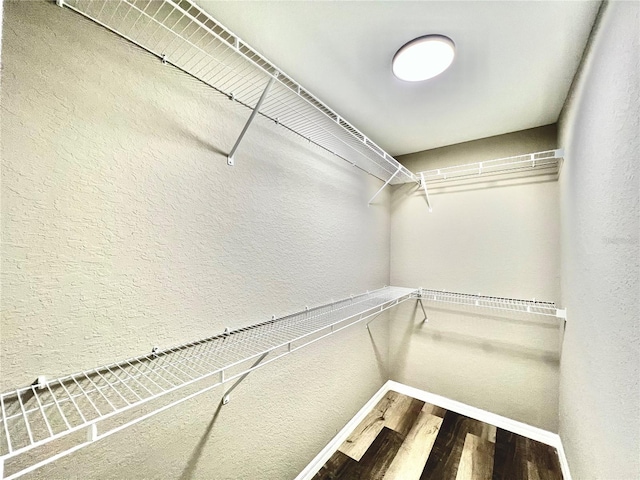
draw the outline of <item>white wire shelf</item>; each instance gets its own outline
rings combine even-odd
[[[66,6],[123,37],[201,81],[248,108],[255,108],[270,79],[276,78],[259,110],[260,114],[346,161],[380,179],[394,184],[398,183],[417,182],[418,178],[370,139],[232,32],[189,0],[57,0],[57,4]]]
[[[566,320],[566,309],[560,309],[556,307],[555,303],[533,300],[526,300],[461,293],[427,289],[421,289],[413,295],[424,301],[452,304],[467,307],[478,307],[530,314],[556,317],[561,318]]]
[[[488,177],[493,176],[510,174],[519,176],[540,175],[558,175],[564,153],[562,149],[556,149],[528,154],[485,161],[418,172],[417,176],[422,177],[429,186],[457,180],[484,180]]]
[[[384,288],[313,308],[255,325],[86,371],[0,394],[1,423],[0,430],[0,474],[4,465],[4,479],[16,478],[94,442],[222,384],[245,376],[252,371],[336,332],[376,315],[413,297],[414,289],[395,287]],[[168,394],[211,377],[205,388],[177,398]],[[56,441],[84,429],[88,434],[70,447],[68,440],[62,449],[56,449]],[[165,398],[169,399],[149,412],[137,415],[135,408]],[[11,471],[8,460],[20,458],[18,471]]]

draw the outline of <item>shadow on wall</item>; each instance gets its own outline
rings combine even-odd
[[[418,184],[412,183],[408,183],[406,184],[402,184],[395,187],[394,193],[391,197],[391,205],[392,209],[396,207],[405,201],[406,197],[411,197],[415,195],[418,195],[422,197],[426,208],[428,206],[427,201],[424,194],[424,190]]]
[[[429,193],[434,195],[454,193],[479,191],[514,186],[518,186],[531,185],[550,182],[556,182],[558,178],[557,174],[550,175],[548,174],[540,174],[535,176],[529,175],[525,178],[514,177],[512,178],[496,178],[490,181],[485,178],[474,180],[464,180],[448,182],[447,186],[435,184],[429,188]]]
[[[435,307],[430,305],[425,308],[432,312],[441,312],[445,314],[454,314],[458,316],[473,318],[478,318],[500,322],[507,324],[520,325],[526,325],[533,326],[540,328],[558,330],[559,324],[555,317],[543,317],[533,314],[515,312],[511,312],[504,314],[510,316],[505,316],[497,314],[479,313],[477,307],[471,306],[465,306]]]
[[[490,190],[498,188],[539,184],[553,182],[557,182],[557,175],[542,174],[533,177],[529,175],[526,179],[522,178],[511,178],[495,179],[489,182],[485,178],[474,181],[468,180],[451,182],[446,185],[427,185],[429,195],[437,195]],[[399,195],[394,195],[392,199],[392,207],[396,206],[408,197],[418,196],[423,198],[426,206],[426,200],[423,189],[417,184],[409,183],[398,186],[396,191]]]
[[[100,131],[100,137],[118,139],[125,150],[131,148],[129,136],[146,140],[146,147],[157,158],[167,157],[168,146],[180,145],[183,151],[191,147],[196,152],[212,153],[211,161],[226,167],[226,158],[249,116],[251,109],[229,100],[227,96],[176,67],[162,64],[160,60],[146,51],[140,56],[141,49],[79,15],[77,21],[82,23],[95,34],[87,37],[87,52],[96,52],[95,57],[103,59],[103,69],[113,73],[106,78],[99,70],[88,69],[87,83],[118,82],[118,104],[122,114],[118,116],[106,116],[100,102],[105,100],[93,98],[91,92],[68,84],[59,96],[64,99],[72,98],[80,103],[87,103],[94,106],[93,112],[86,120]],[[258,115],[249,132],[252,139],[245,140],[239,150],[239,158],[248,161],[266,163],[280,175],[297,175],[300,182],[307,182],[317,174],[323,178],[319,188],[338,189],[342,194],[354,189],[353,174],[362,176],[362,172],[338,157],[330,154],[283,127],[276,127],[272,121]],[[282,170],[282,162],[272,161],[293,148],[292,164]],[[116,42],[121,50],[116,55],[106,49],[110,42]],[[51,15],[64,16],[64,11],[51,3]],[[259,153],[250,146],[257,138],[262,138]],[[123,75],[123,64],[138,74]],[[130,153],[140,155],[139,145]],[[364,197],[371,197],[369,190],[360,193]],[[167,104],[166,98],[173,98],[172,105]],[[367,188],[365,182],[360,182],[361,188]],[[91,138],[96,143],[101,138]],[[65,68],[73,68],[63,62]],[[77,129],[69,129],[74,134]]]
[[[421,328],[424,323],[424,319],[421,314],[419,317],[420,323],[416,324],[416,315],[418,311],[418,302],[416,301],[409,317],[408,315],[409,321],[406,322],[406,327],[403,331],[401,336],[395,348],[394,370],[397,371],[402,369],[407,364],[409,356],[409,347],[414,330]]]
[[[530,334],[531,338],[537,338],[546,335],[537,329],[545,330],[555,336],[554,332],[560,332],[560,320],[554,319],[526,318],[510,318],[498,315],[480,314],[476,311],[467,311],[457,308],[439,308],[429,307],[427,311],[430,318],[435,317],[434,312],[447,317],[444,321],[424,321],[422,313],[418,314],[417,301],[410,319],[397,346],[398,352],[396,365],[401,368],[406,364],[412,338],[418,339],[421,343],[426,342],[433,344],[446,344],[463,347],[468,351],[476,350],[486,353],[542,362],[551,366],[558,366],[560,358],[560,348],[548,349],[524,344],[521,337],[513,341],[495,338],[489,338],[483,335],[476,335],[468,332],[495,331],[494,322],[500,322],[506,330],[510,326],[518,328],[532,328],[538,330],[538,334]],[[462,333],[456,330],[452,322],[463,324]],[[474,329],[467,328],[470,322],[476,324]],[[525,313],[520,317],[528,317]]]
[[[381,377],[389,379],[389,371],[386,358],[382,354],[375,340],[372,330],[375,326],[374,320],[375,321],[379,319],[379,325],[386,325],[388,321],[388,312],[382,312],[367,322],[366,327],[368,332],[378,371]]]
[[[365,173],[337,155],[330,154],[324,149],[286,127],[260,114],[251,125],[248,132],[254,138],[261,138],[261,149],[258,157],[255,150],[252,152],[246,148],[250,141],[244,140],[238,150],[238,158],[253,162],[269,162],[269,168],[279,175],[299,175],[299,182],[309,182],[310,178],[320,175],[324,181],[319,183],[320,188],[337,190],[343,194],[354,189],[352,175],[360,175]],[[203,103],[208,104],[212,112],[211,121],[207,128],[222,130],[224,134],[212,133],[211,138],[219,139],[224,138],[226,144],[222,147],[215,146],[196,132],[189,119],[181,122],[178,113],[155,108],[153,126],[162,125],[162,138],[186,139],[198,144],[208,150],[223,156],[225,166],[227,156],[241,132],[252,111],[250,107],[228,99],[227,95],[214,89],[174,66],[164,67],[167,76],[176,78],[176,85],[187,84],[187,88],[171,88],[170,97],[179,99],[178,104]],[[278,158],[283,150],[293,150],[292,161],[301,159],[304,163],[289,165],[283,170],[281,162],[270,162],[271,157]],[[364,195],[371,195],[367,190]],[[234,118],[228,117],[231,112]],[[150,104],[149,108],[157,106]]]
[[[179,142],[184,145],[185,141],[201,149],[206,150],[225,157],[228,155],[228,151],[214,144],[209,140],[204,138],[198,134],[194,128],[190,128],[184,124],[174,115],[162,109],[156,104],[149,102],[145,107],[146,110],[153,119],[153,135],[160,137],[165,140],[172,139]],[[214,139],[213,134],[209,139]]]
[[[223,394],[211,419],[190,456],[180,476],[180,480],[190,480],[198,477],[197,468],[208,443],[212,437],[212,433],[222,410],[224,397],[233,391],[237,386],[241,384],[245,377],[243,376],[233,383],[231,387],[226,386]],[[369,320],[366,326],[370,340],[371,347],[375,357],[377,367],[380,374],[385,380],[389,378],[388,372],[387,359],[379,347],[380,341],[376,343],[375,336],[379,338],[386,333],[386,323],[388,320],[388,312],[382,312]],[[350,327],[351,328],[363,328],[361,323]],[[256,365],[261,362],[258,361],[253,364]],[[378,336],[376,332],[381,332]],[[319,332],[321,334],[327,332]]]
[[[221,399],[211,420],[207,426],[196,447],[187,462],[180,476],[180,480],[189,480],[193,478],[199,461],[206,445],[210,437],[214,426],[222,408],[223,404]]]
[[[424,336],[435,342],[443,342],[471,348],[480,349],[487,353],[496,353],[513,357],[518,357],[524,359],[542,361],[551,365],[559,365],[559,353],[557,352],[527,347],[494,340],[479,339],[476,337],[452,332],[434,331],[423,329],[424,324],[417,327],[415,331],[418,335]]]
[[[391,362],[392,379],[409,385],[550,431],[557,431],[557,394],[560,351],[560,320],[550,319],[555,325],[536,319],[521,320],[506,318],[492,311],[489,315],[444,308],[427,308],[428,321],[423,321],[423,314],[419,306],[407,308],[393,319],[391,334]]]

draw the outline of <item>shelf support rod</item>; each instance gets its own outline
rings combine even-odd
[[[417,301],[418,302],[422,310],[424,317],[422,321],[422,323],[428,322],[428,317],[423,304],[422,299],[423,298],[418,298]]]
[[[432,212],[432,208],[431,206],[427,188],[426,183],[424,177],[424,173],[420,171],[420,177],[421,181],[420,183],[424,191],[429,211],[430,212]]]
[[[393,179],[401,170],[403,165],[399,165],[397,170],[393,174],[373,196],[368,203],[369,207],[373,201],[382,191]]]
[[[227,158],[227,164],[232,167],[235,163],[234,158],[235,153],[248,129],[259,111],[263,102],[267,95],[269,90],[275,81],[279,74],[276,71],[271,77],[253,110],[243,129],[240,134]]]
[[[225,405],[229,403],[230,399],[230,393],[250,374],[253,369],[263,361],[270,352],[266,352],[260,356],[253,364],[247,372],[240,376],[228,390],[224,394],[222,400],[222,404]]]

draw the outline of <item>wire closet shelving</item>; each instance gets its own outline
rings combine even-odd
[[[562,311],[550,303],[396,287],[384,288],[298,312],[287,316],[162,350],[56,379],[39,378],[34,384],[0,394],[0,479],[14,479],[223,384],[236,380],[230,390],[249,373],[282,357],[410,299],[428,300],[562,317]],[[114,32],[252,110],[254,115],[259,114],[382,180],[386,185],[422,181],[422,183],[474,174],[470,165],[460,170],[442,169],[435,174],[423,172],[417,177],[345,120],[238,37],[189,0],[57,0],[58,4],[69,8]],[[552,168],[554,157],[533,154],[527,159],[503,159],[502,166],[483,161],[477,174],[484,174],[500,168]],[[237,148],[244,131],[232,151]]]
[[[231,380],[240,380],[254,370],[339,331],[376,315],[413,297],[414,289],[398,287],[386,287],[376,290],[265,322],[163,350],[155,350],[151,353],[101,367],[0,394],[1,423],[0,432],[0,466],[5,466],[5,480],[16,478],[86,446]],[[34,456],[38,461],[26,461],[18,471],[8,472],[7,460],[26,454],[35,449],[39,450]],[[206,386],[176,399],[169,394],[210,378]],[[68,439],[62,450],[56,449],[54,442],[85,429],[87,435],[72,446],[68,446],[77,436]],[[152,411],[137,414],[135,408],[154,401]],[[158,406],[155,400],[169,399]]]
[[[487,296],[476,294],[461,293],[420,288],[413,296],[424,301],[452,304],[465,307],[479,307],[514,312],[546,316],[557,317],[566,320],[566,309],[560,309],[552,302],[508,298]]]
[[[419,184],[425,196],[429,211],[432,212],[429,190],[435,187],[440,187],[449,182],[454,182],[459,185],[463,185],[491,180],[508,179],[542,175],[558,177],[564,154],[563,148],[485,161],[447,167],[418,172],[416,176],[419,180]]]
[[[203,10],[189,0],[55,0],[58,5],[67,7],[103,26],[172,65],[189,74],[230,98],[372,175],[391,184],[418,182],[418,178],[374,142],[249,45]],[[228,162],[232,166],[236,143],[231,152]],[[253,113],[237,142],[239,143],[253,117]]]
[[[555,149],[522,155],[447,167],[419,172],[416,174],[430,186],[458,180],[466,180],[485,179],[492,176],[513,174],[522,176],[539,175],[558,175],[564,154],[563,149]]]

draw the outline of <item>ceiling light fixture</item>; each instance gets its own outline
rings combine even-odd
[[[398,50],[393,59],[392,66],[394,75],[401,80],[415,82],[429,79],[438,75],[445,71],[452,64],[455,54],[455,44],[451,39],[443,35],[426,35],[415,39],[405,44]]]

